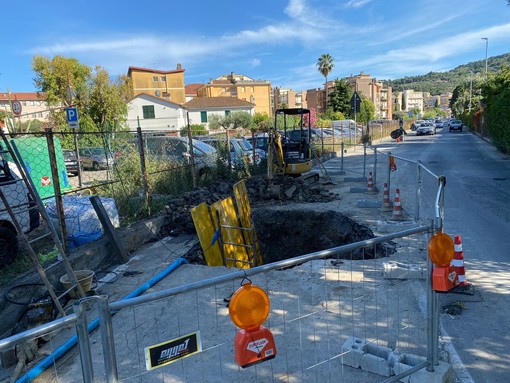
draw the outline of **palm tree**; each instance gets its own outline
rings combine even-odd
[[[326,96],[325,105],[325,112],[327,109],[328,94],[327,79],[328,75],[331,71],[334,66],[334,60],[330,54],[323,53],[321,56],[318,60],[316,65],[318,69],[318,70],[325,78],[325,92]]]

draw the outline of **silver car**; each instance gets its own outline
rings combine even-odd
[[[103,148],[97,147],[92,148],[80,148],[79,150],[80,162],[82,169],[87,169],[98,170],[111,168],[113,166],[114,162],[113,156],[109,153]]]
[[[429,122],[425,122],[421,124],[420,125],[416,130],[416,136],[429,134],[434,135],[436,134],[436,127],[434,124],[434,123]]]

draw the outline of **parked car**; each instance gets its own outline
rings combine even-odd
[[[189,140],[187,137],[168,136],[149,136],[144,138],[144,147],[147,154],[152,158],[161,161],[168,161],[180,164],[189,164],[191,160],[191,154]],[[193,147],[194,163],[200,174],[208,168],[214,168],[216,165],[217,150],[210,145],[199,140],[193,139]]]
[[[429,122],[425,122],[421,124],[420,125],[416,130],[416,136],[429,134],[434,135],[436,134],[436,128],[434,124],[434,123]]]
[[[242,144],[240,139],[233,138],[229,139],[230,147],[230,156],[232,167],[237,168],[241,168],[245,166],[245,164],[253,164],[253,151],[246,144],[246,142]],[[226,153],[227,148],[226,147],[226,138],[222,137],[202,136],[204,137],[197,137],[197,139],[205,143],[214,147],[219,154]],[[260,163],[260,158],[258,160]],[[244,139],[241,140],[245,141]]]
[[[453,120],[450,120],[448,125],[450,133],[453,130],[459,130],[461,133],[463,128],[463,123],[461,120],[455,119],[451,119]]]
[[[434,123],[437,129],[438,128],[443,128],[443,120],[439,119],[436,119],[434,122]]]
[[[105,148],[96,147],[94,148],[80,148],[79,151],[81,165],[84,170],[87,169],[98,170],[111,168],[113,166],[114,162],[113,156],[104,149]]]
[[[72,175],[77,176],[79,172],[79,168],[78,163],[76,152],[74,150],[70,150],[64,149],[63,152],[64,159],[67,172],[67,173]]]
[[[250,141],[245,138],[236,138],[240,145],[246,153],[251,153],[249,157],[253,157],[253,154],[254,148]],[[254,163],[258,165],[259,164],[260,164],[262,158],[267,158],[267,152],[259,148],[255,148],[255,158]]]
[[[411,129],[412,131],[416,131],[419,126],[424,123],[425,123],[425,120],[416,120],[415,122],[411,124]]]

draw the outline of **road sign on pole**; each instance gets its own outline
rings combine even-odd
[[[355,114],[360,112],[361,99],[357,92],[355,91],[352,96],[350,102],[351,108]]]
[[[77,110],[76,108],[66,108],[66,115],[67,119],[68,127],[72,129],[78,129],[79,127],[78,117]]]
[[[12,111],[16,116],[19,116],[21,114],[22,110],[22,106],[20,101],[16,99],[14,100],[13,100],[11,105]]]

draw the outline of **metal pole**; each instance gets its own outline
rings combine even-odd
[[[486,42],[485,62],[485,79],[487,82],[488,74],[488,37],[482,37],[482,40],[485,40]]]
[[[364,143],[363,148],[364,152],[363,161],[363,176],[367,175],[366,174],[366,157],[367,159],[366,150],[366,146]]]
[[[46,137],[50,167],[54,192],[56,208],[59,221],[59,225],[61,234],[62,241],[61,241],[63,249],[67,252],[68,248],[67,243],[67,230],[66,226],[63,202],[60,185],[59,172],[57,168],[56,154],[55,149],[54,142],[54,138],[52,129],[46,127],[45,132],[45,137]]]
[[[106,379],[108,383],[118,383],[118,372],[117,368],[115,346],[113,334],[112,317],[108,302],[108,295],[101,295],[96,298],[98,298],[98,305],[100,321],[101,335],[103,351],[103,356],[105,365]]]
[[[377,184],[376,180],[377,178],[377,149],[375,148],[373,148],[374,152],[374,161],[373,178],[373,183],[375,187]]]
[[[427,278],[426,282],[427,290],[427,361],[429,362],[429,366],[427,367],[427,371],[432,372],[434,371],[434,336],[435,332],[434,325],[434,316],[435,312],[434,307],[434,293],[432,283],[432,274],[433,270],[432,263],[429,256],[427,259]],[[432,228],[432,231],[434,231],[434,225],[433,220],[430,224]],[[429,242],[431,237],[431,236],[430,233],[427,237]]]
[[[341,171],[344,172],[344,142],[342,138],[341,147]]]
[[[76,301],[73,305],[73,308],[77,318],[76,325],[76,329],[79,347],[81,363],[82,365],[82,374],[84,383],[94,383],[94,376],[88,330],[86,311],[81,304],[89,299],[87,298]]]
[[[420,201],[421,191],[423,183],[421,169],[421,161],[418,160],[417,167],[417,179],[416,188],[415,209],[415,220],[418,221],[420,217]]]
[[[149,197],[148,184],[146,166],[146,162],[143,138],[141,128],[139,124],[139,118],[138,121],[137,133],[138,143],[138,149],[140,160],[141,171],[142,191],[147,212],[148,215],[150,215],[150,208]]]
[[[391,189],[391,177],[390,179],[391,171],[391,161],[390,163],[391,152],[388,152],[388,162],[387,175],[387,179],[388,191],[392,190]]]

